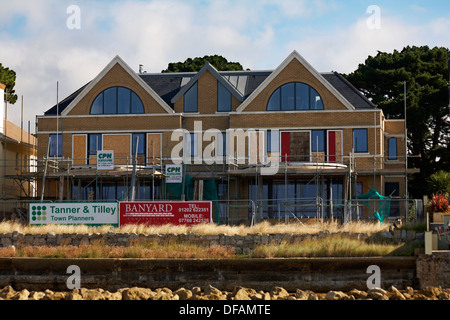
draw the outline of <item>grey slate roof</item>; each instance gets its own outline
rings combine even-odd
[[[172,100],[192,78],[196,76],[198,72],[183,72],[181,73],[142,73],[138,74],[148,86],[152,88],[169,106],[173,108]],[[242,95],[244,100],[273,72],[270,70],[262,71],[220,71],[217,73],[221,76]],[[336,72],[320,73],[337,91],[357,109],[372,109],[377,107],[363,95],[341,75]],[[59,114],[65,109],[88,84],[88,83],[67,97],[59,103]],[[56,115],[57,106],[55,105],[44,113],[44,115]]]
[[[372,109],[377,107],[370,101],[354,87],[351,83],[346,80],[343,76],[336,72],[330,73],[321,73],[322,76],[335,88],[341,93],[341,95],[355,107],[355,109]]]

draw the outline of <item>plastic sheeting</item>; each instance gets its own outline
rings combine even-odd
[[[214,179],[204,180],[203,193],[203,200],[212,200],[213,214],[212,218],[215,223],[219,223],[219,218],[220,216],[219,211],[218,194],[216,186],[216,183]],[[181,200],[181,196],[183,192],[183,183],[165,183],[165,195],[168,200]],[[186,174],[184,178],[184,192],[186,201],[192,201],[194,197],[194,181],[190,175]]]
[[[370,189],[370,191],[364,194],[358,195],[357,198],[360,199],[370,199],[385,200],[383,201],[379,201],[379,210],[374,210],[373,214],[377,220],[378,219],[381,223],[383,223],[388,219],[390,212],[390,198],[385,196],[380,195],[375,189]],[[363,201],[364,204],[369,208],[370,208],[370,202],[368,201]]]

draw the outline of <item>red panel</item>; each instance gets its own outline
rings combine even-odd
[[[290,132],[281,132],[281,162],[290,162]]]
[[[182,225],[193,225],[203,223],[208,223],[212,222],[212,203],[209,201],[172,201],[168,202],[119,202],[120,226],[128,224],[161,225],[165,224]]]
[[[328,134],[328,150],[329,162],[335,162],[336,160],[336,151],[335,136],[335,132],[333,131],[329,131]]]

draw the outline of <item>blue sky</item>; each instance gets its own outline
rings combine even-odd
[[[33,131],[35,116],[41,114],[56,102],[56,82],[59,82],[61,99],[76,90],[97,75],[115,55],[120,55],[135,71],[141,63],[147,72],[160,72],[169,62],[182,61],[189,57],[217,54],[224,55],[229,61],[238,61],[247,69],[275,69],[295,49],[319,71],[351,72],[370,55],[375,55],[377,50],[391,52],[395,49],[400,50],[407,45],[450,46],[450,0],[371,1],[315,0],[195,0],[131,0],[125,1],[57,0],[0,0],[0,63],[17,72],[16,93],[24,96],[25,121],[31,120]],[[66,11],[71,4],[79,7],[80,29],[69,29],[66,22],[74,16]],[[369,28],[367,22],[373,15],[366,10],[373,4],[379,8],[379,28]],[[20,123],[17,113],[9,113],[11,122]]]

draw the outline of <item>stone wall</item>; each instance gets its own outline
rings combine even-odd
[[[105,245],[118,246],[126,246],[134,243],[137,241],[158,241],[158,243],[189,243],[208,246],[219,245],[234,247],[237,254],[247,254],[256,246],[261,244],[278,243],[289,243],[298,242],[308,239],[318,239],[329,236],[338,235],[351,237],[357,239],[366,239],[370,237],[376,237],[395,242],[410,240],[423,240],[424,234],[413,231],[397,230],[390,232],[382,232],[370,235],[366,233],[351,233],[344,232],[332,233],[326,230],[316,234],[264,234],[230,235],[221,234],[207,235],[190,233],[188,234],[144,234],[111,232],[105,233],[100,233],[82,234],[72,233],[56,234],[52,232],[44,234],[26,234],[15,231],[11,233],[0,234],[0,247],[16,246],[14,247],[31,246],[88,245],[100,241]]]
[[[160,259],[108,258],[86,259],[54,258],[0,258],[0,287],[11,286],[17,290],[63,290],[67,289],[67,281],[73,273],[67,270],[69,266],[79,266],[81,286],[85,288],[102,288],[106,290],[115,290],[128,287],[145,287],[153,290],[164,287],[172,289],[213,286],[221,290],[232,291],[234,287],[240,286],[268,291],[275,286],[280,286],[294,293],[297,288],[319,292],[326,292],[330,290],[338,290],[367,289],[367,281],[371,273],[367,273],[368,266],[377,265],[381,271],[381,288],[388,288],[394,286],[399,289],[416,286],[415,267],[415,257],[365,257],[363,258],[279,258],[267,259],[263,258],[201,259]]]
[[[450,250],[441,250],[439,251],[433,251],[431,255],[422,254],[418,256],[416,264],[416,270],[417,278],[420,279],[420,284],[421,288],[428,286],[433,286],[446,288],[450,288]]]

